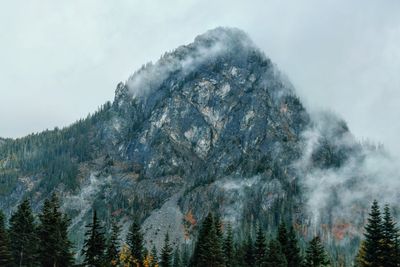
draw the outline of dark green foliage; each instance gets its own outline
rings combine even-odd
[[[398,239],[399,235],[398,230],[391,214],[390,213],[390,209],[388,205],[385,205],[384,210],[382,228],[382,233],[383,237],[382,242],[382,265],[386,267],[391,267],[398,266]]]
[[[272,239],[268,245],[268,249],[266,261],[266,266],[269,267],[285,267],[287,266],[287,262],[285,256],[282,251],[279,241]]]
[[[278,232],[278,239],[280,243],[282,250],[283,254],[284,254],[287,262],[287,266],[290,267],[302,266],[302,259],[299,246],[298,245],[298,241],[293,227],[290,227],[289,231],[287,231],[286,225],[282,223],[279,227]]]
[[[93,217],[92,222],[86,226],[87,230],[85,234],[85,238],[84,245],[82,252],[84,259],[84,266],[93,267],[100,267],[104,266],[105,262],[105,258],[104,254],[105,250],[105,239],[103,229],[97,217],[96,211],[93,211]]]
[[[381,213],[379,207],[378,202],[375,200],[372,205],[367,224],[365,227],[365,256],[364,261],[372,266],[380,266],[382,259],[382,249],[383,229]]]
[[[164,244],[163,247],[161,251],[160,260],[160,266],[163,267],[171,267],[172,265],[172,254],[173,250],[170,243],[169,236],[168,232],[167,232],[164,240]]]
[[[142,265],[144,253],[143,240],[143,235],[141,231],[140,226],[137,220],[134,220],[130,226],[126,241],[128,245],[132,255],[134,261],[138,262],[141,266]]]
[[[386,267],[399,266],[399,231],[393,218],[390,212],[390,208],[386,204],[384,208],[383,219],[379,208],[378,202],[375,200],[372,205],[367,224],[365,227],[365,239],[361,244],[358,254],[355,261],[357,265],[362,267],[377,266],[384,266]]]
[[[215,260],[216,264],[219,264],[216,266],[222,265],[220,266],[224,265],[225,261],[224,246],[224,237],[222,229],[222,224],[221,220],[219,216],[215,216],[214,219],[215,239],[215,240],[212,244],[212,249],[215,256]]]
[[[102,148],[96,134],[97,126],[100,120],[107,120],[109,117],[111,105],[108,101],[94,115],[90,115],[85,119],[80,120],[68,127],[61,129],[47,130],[37,134],[33,134],[4,143],[0,148],[0,160],[6,160],[7,164],[6,166],[7,172],[3,173],[0,169],[0,194],[4,195],[8,194],[15,185],[18,178],[24,175],[34,175],[40,177],[41,181],[37,186],[39,191],[50,192],[61,183],[65,185],[66,189],[73,190],[78,187],[78,182],[77,177],[79,164],[92,159],[101,148]]]
[[[40,224],[38,228],[39,246],[39,259],[42,267],[58,267],[56,266],[65,267],[72,266],[73,264],[72,244],[68,238],[68,233],[69,219],[59,211],[59,201],[56,195],[54,193],[51,200],[45,200],[42,212],[39,216]]]
[[[10,226],[9,235],[11,242],[11,248],[14,260],[14,264],[17,266],[21,266],[32,267],[38,265],[38,238],[36,233],[36,229],[35,220],[28,200],[24,200],[18,207],[16,212],[11,216],[10,221]]]
[[[234,266],[234,260],[235,256],[234,253],[234,249],[233,236],[232,227],[230,223],[228,223],[226,232],[226,236],[224,242],[224,243],[225,263],[226,267],[230,267]]]
[[[249,233],[247,240],[245,241],[244,248],[243,247],[244,253],[243,262],[244,264],[248,264],[250,266],[254,266],[255,264],[255,251],[253,241]]]
[[[319,236],[315,236],[309,243],[308,247],[306,251],[305,262],[305,266],[308,267],[319,267],[326,266],[330,263],[329,262],[326,252],[322,244]]]
[[[222,251],[220,236],[217,232],[221,230],[216,229],[216,224],[218,229],[220,224],[215,222],[214,218],[212,214],[208,214],[202,224],[199,234],[192,259],[192,263],[191,266],[206,266],[215,267],[224,266],[224,257]]]
[[[155,246],[154,245],[151,251],[151,255],[153,259],[153,265],[150,267],[154,267],[157,263],[158,265],[159,260],[158,258],[158,254],[157,250]]]
[[[181,254],[178,246],[175,250],[173,258],[173,265],[171,266],[176,267],[182,267]]]
[[[113,219],[112,225],[111,234],[109,238],[108,237],[106,252],[105,257],[107,266],[117,266],[119,263],[119,248],[120,242],[119,237],[120,231],[120,227],[117,221]]]
[[[264,233],[260,225],[257,227],[256,238],[254,249],[255,266],[260,267],[264,266],[265,265],[266,257],[266,241]]]
[[[13,263],[13,260],[10,245],[10,240],[7,232],[5,226],[5,219],[3,214],[0,210],[0,266],[9,267],[11,267]]]

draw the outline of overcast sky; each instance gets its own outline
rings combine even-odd
[[[346,0],[274,1],[207,1],[203,0],[147,1],[72,0],[64,1],[42,0],[1,2],[0,16],[0,137],[18,137],[48,128],[65,126],[95,110],[107,100],[112,100],[117,82],[124,80],[145,62],[156,60],[165,52],[192,41],[196,35],[218,26],[231,26],[240,28],[247,32],[254,41],[290,78],[302,100],[310,110],[322,108],[332,110],[344,118],[357,138],[374,140],[382,143],[395,154],[400,155],[400,7],[399,0],[350,1]]]

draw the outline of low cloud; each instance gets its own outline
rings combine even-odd
[[[381,145],[376,145],[370,142],[359,142],[347,131],[342,131],[348,127],[335,116],[329,113],[322,113],[314,118],[314,125],[302,134],[305,142],[303,156],[295,165],[301,177],[306,199],[305,203],[311,219],[310,223],[314,233],[322,230],[320,225],[329,225],[333,226],[346,223],[346,232],[359,234],[368,215],[370,205],[375,198],[382,204],[388,204],[394,207],[399,203],[400,197],[399,191],[400,185],[400,170],[399,161],[388,153]],[[339,167],[333,166],[326,168],[315,166],[313,155],[325,141],[331,142],[330,146],[344,150],[349,156]],[[339,153],[337,150],[331,153]]]

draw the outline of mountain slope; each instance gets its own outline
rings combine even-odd
[[[252,42],[241,30],[229,28],[217,28],[197,37],[194,42],[165,55],[155,64],[149,63],[132,75],[126,82],[117,85],[114,102],[103,105],[96,113],[63,129],[56,129],[14,140],[4,140],[0,148],[0,207],[9,215],[20,200],[26,196],[31,198],[35,209],[39,209],[44,199],[56,190],[61,195],[63,207],[72,217],[71,233],[79,248],[82,243],[83,226],[95,208],[108,225],[113,216],[126,226],[134,216],[140,217],[148,246],[160,244],[165,230],[170,232],[173,242],[190,244],[196,234],[198,223],[211,211],[219,214],[225,222],[231,221],[235,227],[239,238],[257,222],[272,232],[282,220],[290,221],[307,237],[317,222],[311,220],[313,215],[309,208],[309,176],[319,170],[335,171],[351,162],[362,162],[365,156],[362,147],[355,141],[344,122],[329,114],[324,114],[318,119],[311,118],[295,94],[293,86],[277,68]],[[335,240],[332,236],[336,219],[333,210],[320,216],[318,223],[330,225],[325,230],[326,241]]]

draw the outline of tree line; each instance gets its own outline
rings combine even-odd
[[[86,226],[84,245],[80,253],[83,260],[80,264],[75,263],[74,245],[68,238],[68,228],[71,222],[66,215],[60,211],[59,199],[54,193],[50,199],[45,200],[41,211],[36,218],[32,211],[29,201],[24,200],[10,218],[7,227],[4,215],[0,211],[0,266],[9,267],[34,267],[38,266],[53,267],[87,266],[92,267],[184,267],[188,266],[201,267],[237,267],[244,266],[267,267],[311,267],[330,266],[331,262],[319,236],[315,236],[308,244],[304,251],[300,248],[298,236],[294,228],[281,223],[276,234],[267,238],[261,226],[257,226],[254,237],[250,234],[242,241],[235,241],[233,229],[230,223],[224,225],[219,217],[210,213],[203,221],[200,227],[196,241],[190,250],[187,246],[174,247],[167,232],[165,236],[163,245],[159,252],[155,247],[149,250],[144,246],[144,239],[138,220],[133,220],[125,240],[121,240],[121,227],[116,220],[112,222],[110,233],[107,234],[95,210],[91,220]],[[381,214],[378,202],[374,200],[365,229],[365,233],[354,264],[359,267],[383,267],[399,266],[400,260],[399,231],[387,205]]]

